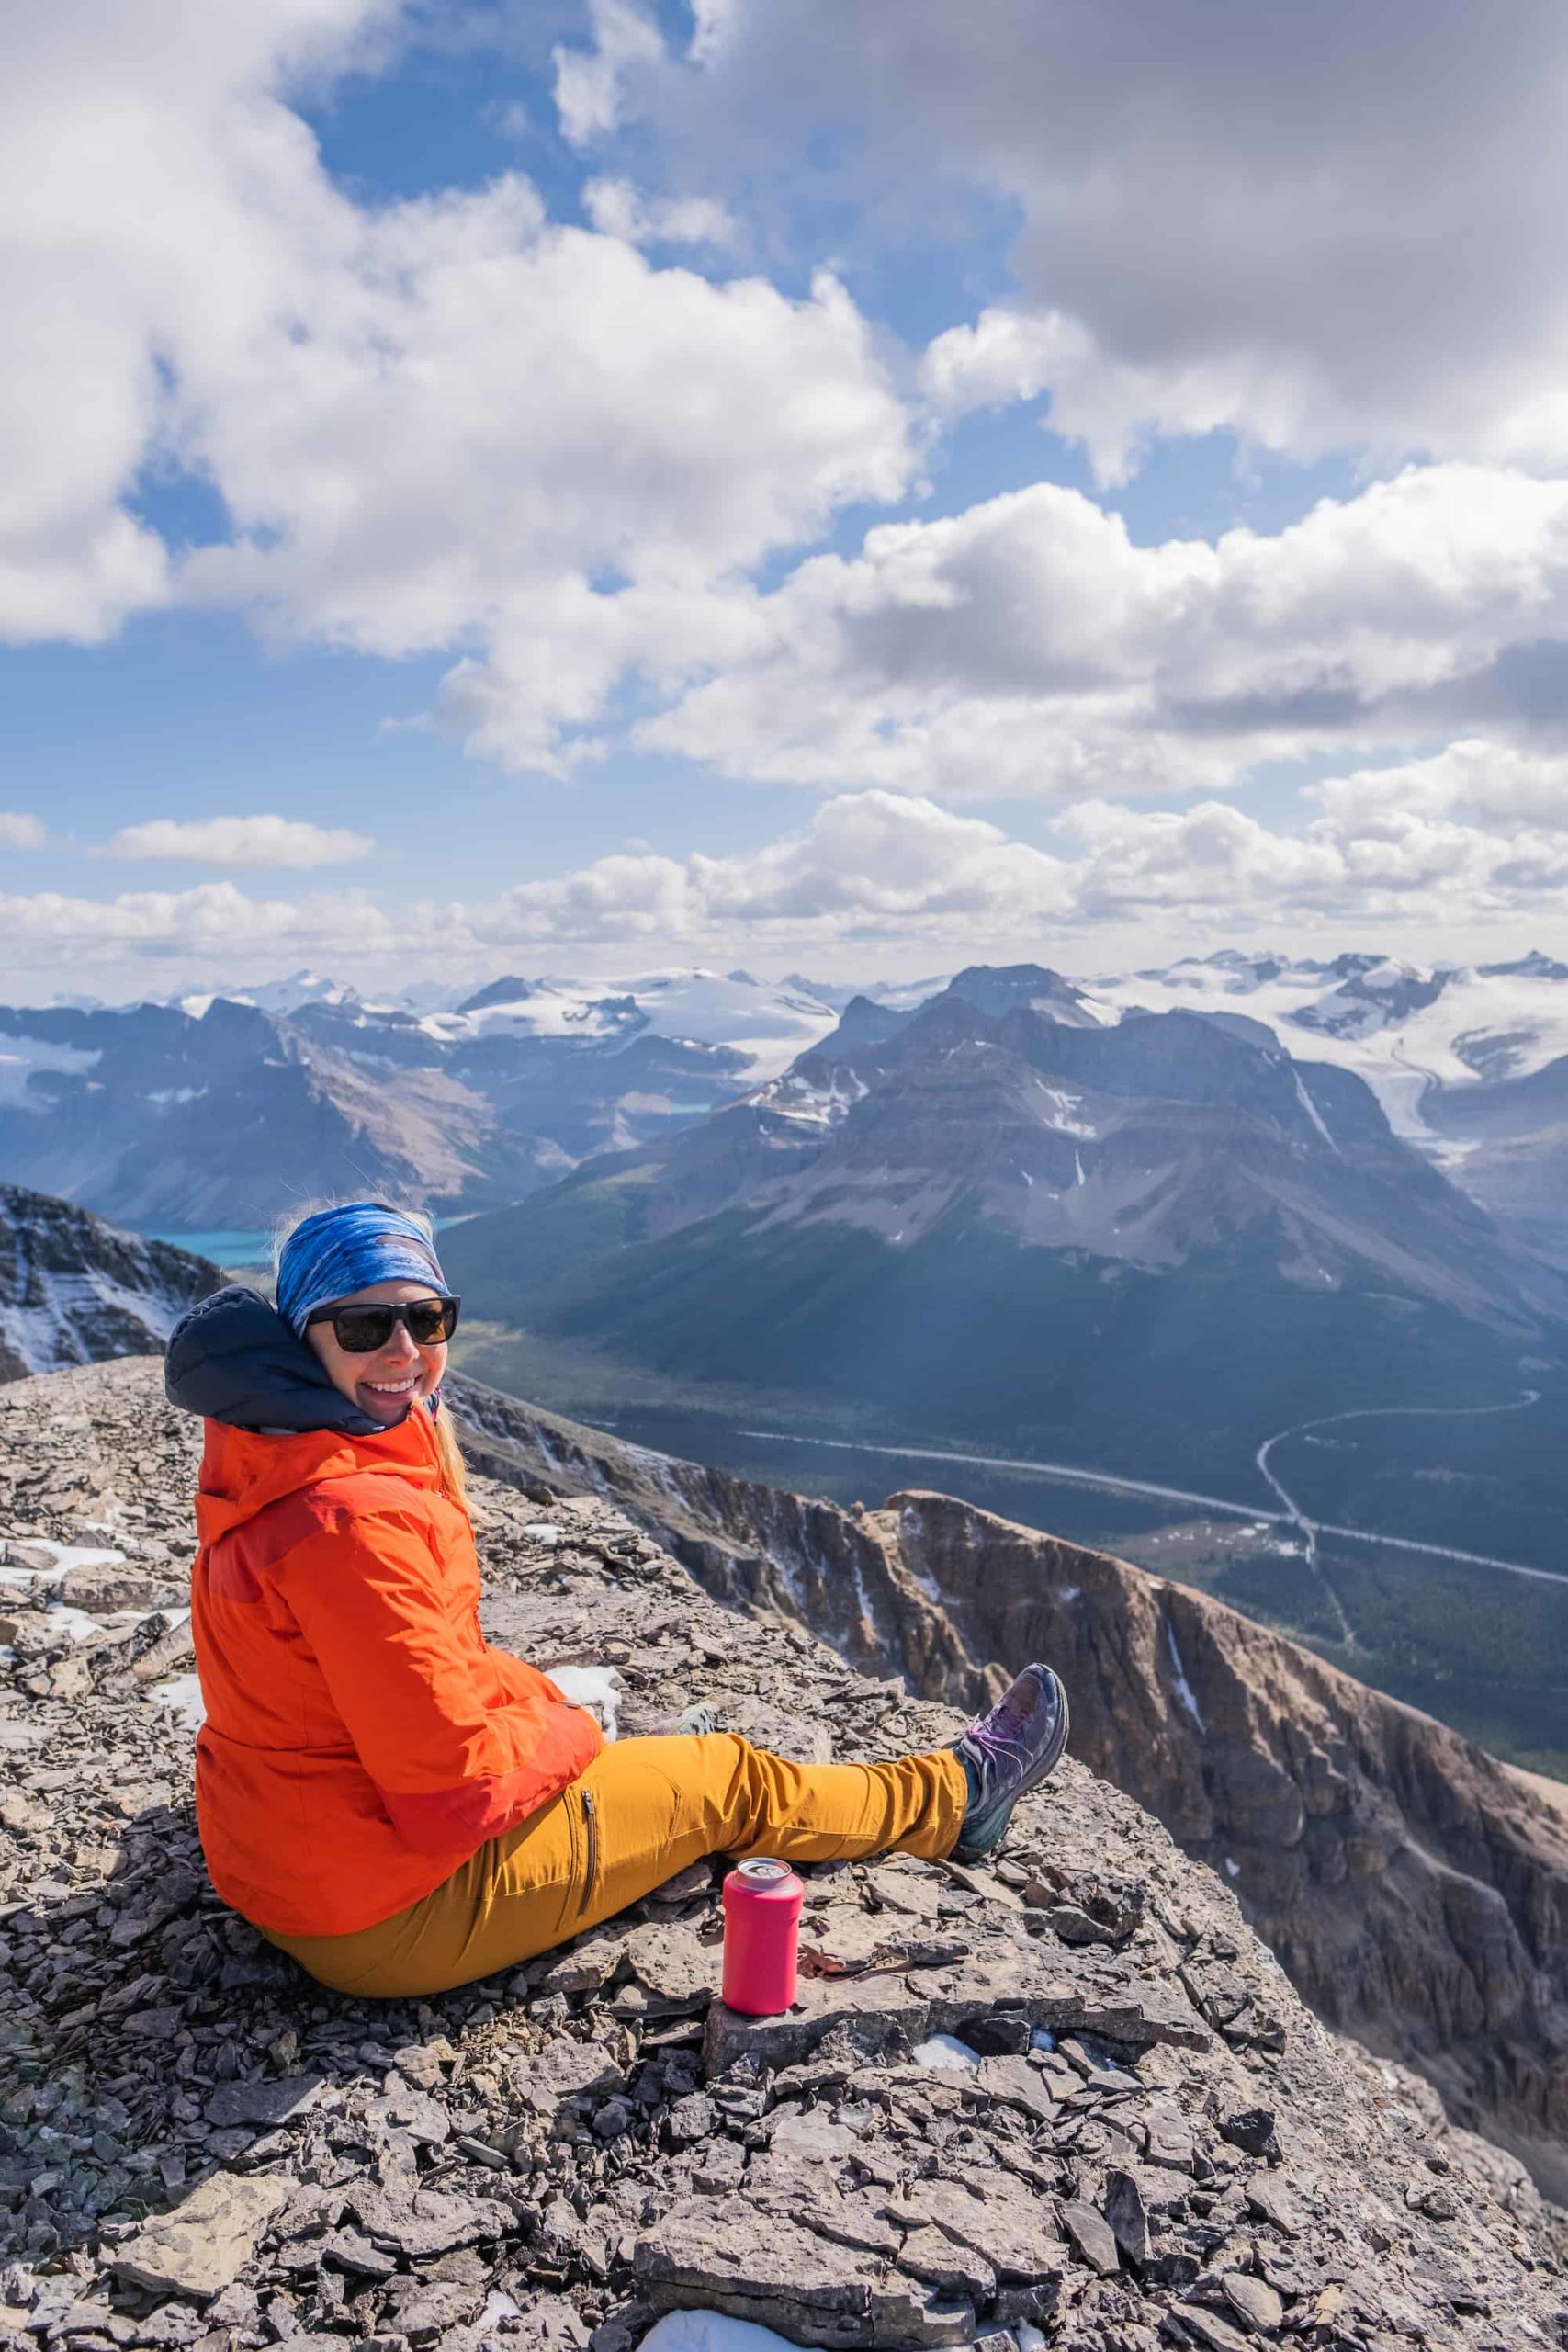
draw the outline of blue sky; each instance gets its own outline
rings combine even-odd
[[[1533,6],[1482,51],[1461,10],[1408,11],[1409,49],[1369,60],[1354,9],[1325,6],[1314,80],[1258,20],[1228,50],[1199,0],[1109,0],[1091,26],[1065,0],[995,0],[961,21],[933,0],[668,7],[601,0],[515,8],[370,0],[260,0],[242,27],[172,0],[141,37],[77,1],[16,32],[1,107],[20,241],[6,307],[39,330],[1,415],[18,492],[0,512],[0,634],[8,763],[0,789],[0,987],[30,1000],[87,987],[110,997],[328,964],[369,986],[517,967],[630,971],[669,960],[892,974],[1029,951],[1080,971],[1251,939],[1461,956],[1548,944],[1568,874],[1558,721],[1509,682],[1568,667],[1567,429],[1552,122],[1533,96],[1566,37]]]

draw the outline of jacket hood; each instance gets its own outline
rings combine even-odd
[[[334,1387],[315,1354],[258,1292],[232,1284],[211,1295],[184,1315],[170,1336],[165,1359],[165,1393],[177,1407],[203,1417],[208,1424],[197,1509],[198,1536],[207,1544],[291,1492],[336,1478],[381,1470],[431,1487],[440,1483],[438,1445],[430,1413],[412,1407],[391,1426],[374,1419]]]
[[[378,1427],[373,1438],[332,1429],[266,1434],[209,1419],[196,1509],[198,1539],[206,1546],[293,1492],[372,1473],[389,1475],[427,1489],[440,1487],[441,1472],[434,1428],[428,1415],[419,1411],[390,1428]]]
[[[385,1435],[387,1425],[374,1419],[334,1386],[312,1349],[298,1336],[265,1297],[244,1285],[231,1285],[215,1292],[188,1310],[174,1328],[165,1354],[165,1391],[171,1401],[181,1408],[236,1429],[280,1431],[336,1431],[357,1436]]]

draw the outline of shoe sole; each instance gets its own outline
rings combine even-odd
[[[1066,1690],[1059,1677],[1051,1669],[1059,1701],[1059,1721],[1055,1736],[1036,1768],[1008,1804],[1001,1822],[993,1835],[973,1843],[961,1838],[949,1858],[959,1861],[975,1861],[995,1852],[1006,1837],[1018,1804],[1043,1783],[1060,1762],[1070,1734],[1070,1710]]]

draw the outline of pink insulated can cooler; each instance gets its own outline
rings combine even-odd
[[[795,1999],[798,1928],[804,1893],[802,1881],[781,1860],[759,1858],[740,1862],[727,1875],[722,1888],[725,1920],[722,1998],[728,2007],[743,2014],[764,2017],[787,2010]]]

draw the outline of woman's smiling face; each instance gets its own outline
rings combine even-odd
[[[309,1323],[303,1335],[318,1356],[334,1386],[371,1418],[389,1426],[399,1423],[411,1405],[430,1396],[439,1385],[446,1370],[446,1343],[416,1344],[404,1322],[399,1321],[386,1346],[369,1355],[347,1353],[339,1344],[331,1322]],[[409,1303],[441,1295],[431,1283],[402,1278],[367,1285],[330,1303],[333,1306]]]

